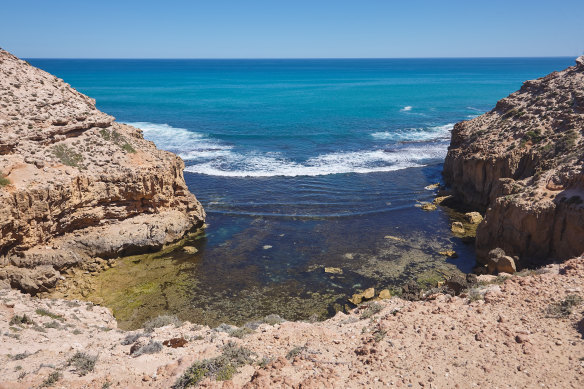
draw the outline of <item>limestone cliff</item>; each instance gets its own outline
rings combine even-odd
[[[554,72],[541,79],[525,82],[520,90],[499,101],[493,110],[477,118],[456,124],[453,130],[451,142],[444,166],[444,178],[462,202],[480,209],[486,209],[486,218],[477,228],[476,249],[479,262],[485,262],[489,250],[500,246],[508,255],[519,256],[520,265],[536,264],[551,260],[561,260],[581,255],[584,251],[584,151],[583,147],[584,115],[584,56],[576,59],[576,65],[560,72]]]
[[[78,92],[56,77],[32,66],[0,48],[0,280],[7,280],[14,286],[33,292],[50,287],[56,282],[58,270],[81,263],[95,257],[109,258],[132,252],[158,248],[181,237],[189,230],[203,223],[205,213],[195,196],[188,191],[183,176],[184,162],[171,153],[157,149],[153,143],[144,139],[139,129],[115,122],[114,118],[96,109],[94,100]]]

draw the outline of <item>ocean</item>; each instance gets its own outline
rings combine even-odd
[[[240,324],[272,313],[290,319],[325,318],[345,308],[348,295],[368,287],[396,289],[409,280],[429,283],[454,272],[469,272],[474,265],[473,245],[454,237],[449,230],[453,215],[444,209],[426,213],[419,208],[420,202],[431,201],[435,192],[424,188],[441,180],[441,170],[453,124],[490,111],[497,101],[520,87],[523,82],[572,65],[574,58],[499,58],[495,59],[156,60],[29,59],[30,63],[54,74],[96,100],[98,108],[139,129],[160,148],[175,152],[186,162],[185,181],[205,207],[208,217],[205,232],[189,239],[199,252],[191,255],[179,249],[128,260],[102,275],[108,290],[94,293],[97,299],[112,307],[122,325],[130,328],[159,313],[171,313],[194,322],[214,325],[223,322]],[[456,251],[459,257],[451,260],[437,253],[448,248]]]

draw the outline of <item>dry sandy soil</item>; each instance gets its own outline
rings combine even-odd
[[[233,359],[237,372],[230,380],[218,381],[211,374],[198,383],[200,387],[251,388],[278,387],[310,388],[325,387],[502,388],[584,388],[584,331],[583,306],[584,256],[558,265],[552,265],[526,276],[516,275],[506,279],[480,275],[483,285],[462,296],[434,295],[423,301],[412,302],[394,298],[372,303],[374,308],[363,306],[320,323],[289,322],[260,324],[254,331],[222,327],[212,329],[188,323],[159,327],[139,338],[135,347],[131,341],[123,342],[126,336],[144,331],[126,332],[116,329],[116,322],[108,309],[84,302],[33,298],[10,289],[0,291],[0,388],[29,388],[43,385],[53,372],[53,387],[79,388],[138,387],[169,388],[195,362],[224,355],[227,343],[248,361],[239,366]],[[131,350],[152,341],[161,342],[180,336],[188,341],[183,347],[152,347],[156,353],[131,356]],[[77,351],[97,358],[94,369],[83,375],[83,367],[70,360]],[[14,319],[25,314],[34,324],[14,324]],[[220,378],[228,378],[230,374],[219,371]],[[568,298],[573,304],[560,304]],[[241,347],[252,352],[247,356]]]

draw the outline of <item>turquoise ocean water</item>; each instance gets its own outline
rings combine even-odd
[[[422,276],[433,269],[469,271],[474,262],[472,245],[464,244],[449,235],[449,216],[445,211],[422,212],[415,203],[432,199],[432,192],[423,187],[439,181],[453,123],[474,117],[493,108],[497,100],[518,89],[524,80],[536,78],[571,65],[573,58],[525,58],[513,59],[205,60],[85,60],[29,59],[32,64],[53,73],[96,100],[98,108],[140,129],[161,148],[176,152],[186,161],[185,181],[207,209],[209,226],[203,239],[195,241],[200,253],[193,257],[176,254],[171,259],[189,262],[191,285],[186,286],[187,307],[177,308],[168,303],[165,309],[199,322],[240,322],[269,313],[278,313],[289,318],[302,318],[309,315],[306,304],[316,307],[314,311],[326,315],[343,305],[345,296],[360,288],[393,286]],[[457,260],[446,260],[435,253],[442,248],[454,248],[461,254]],[[342,268],[342,275],[323,272],[324,266]],[[388,235],[400,237],[405,241],[387,239]],[[219,312],[206,319],[210,309]]]

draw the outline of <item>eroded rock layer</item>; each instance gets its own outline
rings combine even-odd
[[[531,265],[553,260],[563,260],[584,253],[584,151],[583,147],[584,115],[584,56],[576,59],[576,65],[560,72],[554,72],[538,80],[526,81],[520,90],[499,101],[493,110],[477,118],[459,123],[453,129],[451,142],[444,166],[444,178],[463,202],[479,209],[487,209],[485,220],[478,226],[476,242],[478,261],[485,261],[489,251],[499,246],[509,255],[518,256],[521,265]]]
[[[181,237],[189,230],[203,223],[205,215],[201,205],[186,186],[183,175],[184,162],[174,154],[157,149],[153,143],[144,139],[139,129],[115,122],[114,118],[96,109],[94,100],[76,91],[60,79],[33,66],[0,49],[0,279],[8,280],[12,285],[31,292],[46,289],[56,282],[58,270],[84,262],[93,257],[109,258],[132,252],[158,248]]]

